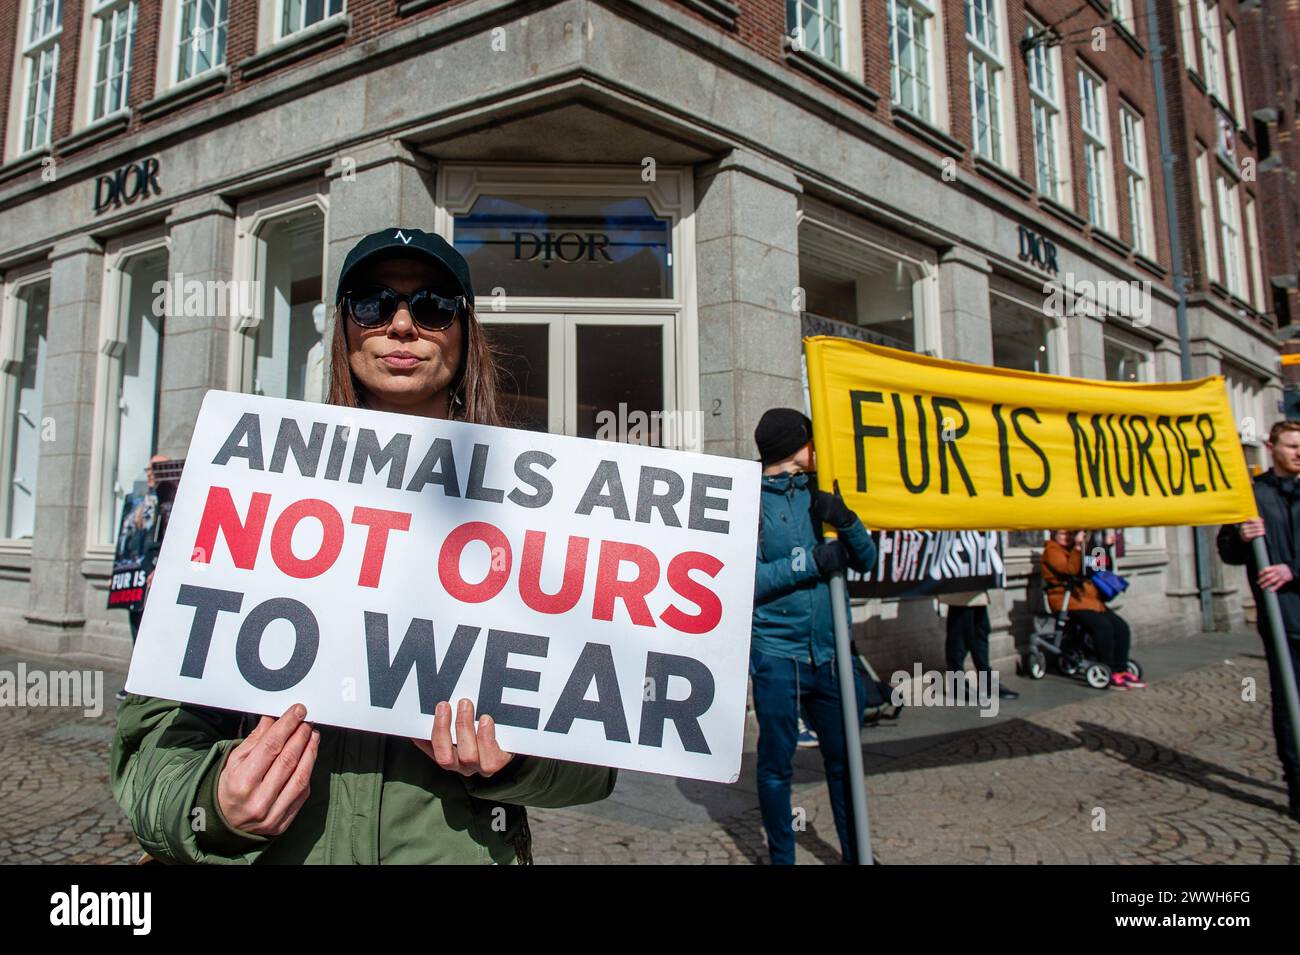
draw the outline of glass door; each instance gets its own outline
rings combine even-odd
[[[502,371],[501,390],[507,415],[516,427],[569,435],[665,446],[682,446],[680,429],[676,427],[674,356],[676,315],[580,314],[480,315]]]

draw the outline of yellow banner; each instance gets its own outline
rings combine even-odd
[[[873,529],[998,530],[1214,524],[1246,520],[1256,515],[1253,491],[1221,376],[1190,382],[1143,384],[1060,377],[938,359],[847,339],[820,336],[804,339],[819,478],[824,490],[836,479],[847,504]]]

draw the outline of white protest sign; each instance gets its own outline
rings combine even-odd
[[[132,659],[127,687],[131,692],[252,713],[278,715],[297,701],[305,704],[311,722],[428,739],[437,702],[467,698],[496,721],[499,744],[513,752],[718,781],[737,779],[744,726],[760,479],[756,462],[211,390],[200,411]]]

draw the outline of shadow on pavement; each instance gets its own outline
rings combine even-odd
[[[1171,749],[1149,739],[1128,734],[1093,723],[1081,722],[1076,733],[1079,744],[1090,750],[1104,752],[1137,769],[1182,784],[1194,786],[1215,794],[1256,807],[1285,812],[1286,804],[1272,801],[1226,784],[1235,783],[1285,795],[1286,790],[1281,786],[1261,781],[1191,755]]]

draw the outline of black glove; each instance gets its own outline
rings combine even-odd
[[[818,491],[812,503],[811,512],[816,520],[829,524],[838,529],[847,528],[855,522],[856,516],[847,506],[838,493]]]
[[[836,539],[817,544],[812,551],[813,559],[819,571],[824,577],[828,577],[837,572],[842,572],[849,566],[849,552],[841,541]]]

